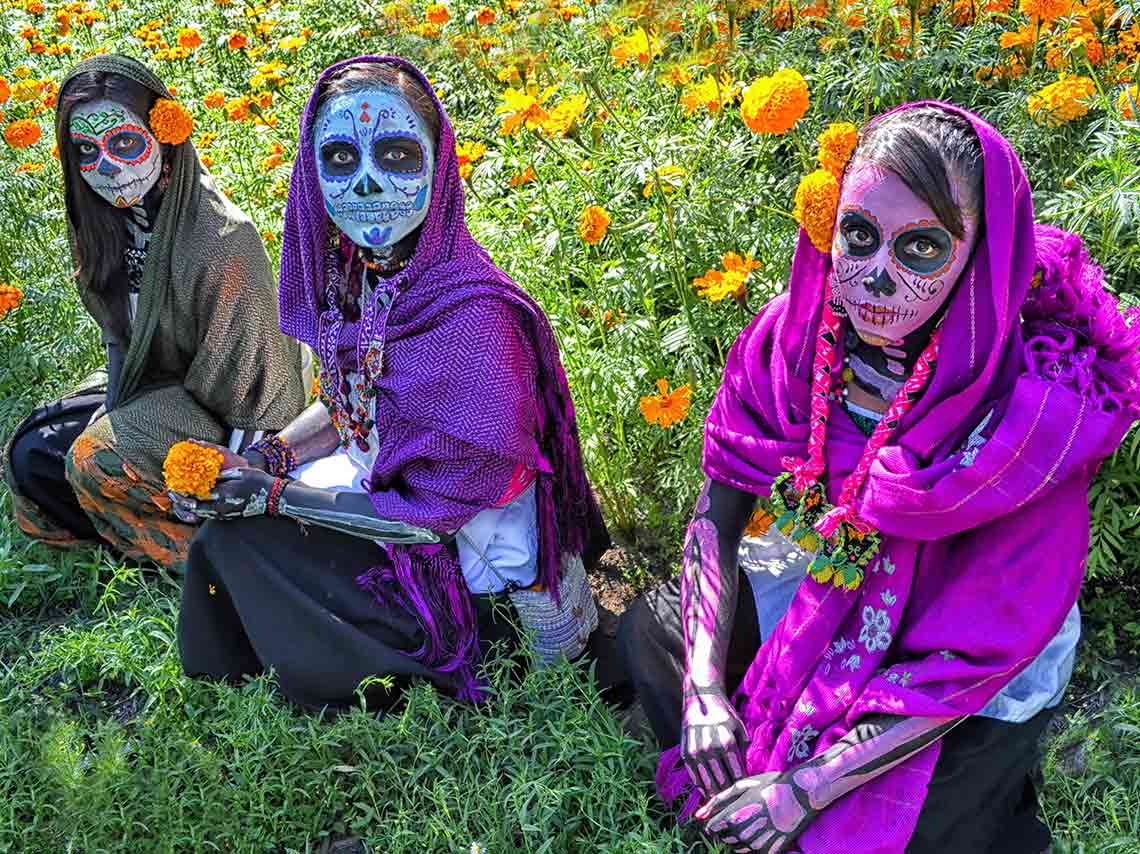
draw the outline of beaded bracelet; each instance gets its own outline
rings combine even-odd
[[[280,500],[289,481],[281,477],[276,477],[273,484],[270,489],[266,504],[266,510],[265,512],[267,516],[278,516]]]
[[[247,450],[260,453],[265,459],[267,473],[280,477],[287,475],[299,465],[296,455],[286,440],[278,435],[276,435],[251,444]]]

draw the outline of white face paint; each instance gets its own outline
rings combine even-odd
[[[324,103],[317,116],[314,144],[321,189],[329,218],[358,246],[375,249],[389,248],[417,228],[425,219],[430,201],[435,164],[435,148],[427,125],[400,92],[389,87],[377,86],[337,96]]]
[[[78,104],[72,111],[69,127],[74,154],[83,178],[98,195],[114,206],[124,208],[138,204],[159,179],[163,165],[162,149],[141,117],[118,102],[106,98]]]

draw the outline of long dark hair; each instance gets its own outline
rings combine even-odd
[[[872,162],[897,175],[910,190],[930,207],[950,232],[959,238],[964,237],[964,209],[976,214],[980,222],[983,212],[983,155],[980,142],[971,124],[963,117],[935,107],[918,107],[894,113],[875,122],[864,131],[852,159]],[[957,201],[953,191],[956,186],[959,190]]]
[[[121,75],[105,72],[86,72],[69,81],[59,95],[56,117],[56,136],[64,179],[65,200],[69,221],[74,235],[78,266],[76,275],[82,288],[100,292],[105,301],[115,298],[116,281],[128,243],[127,212],[111,205],[94,191],[82,177],[70,133],[71,113],[77,105],[102,98],[111,99],[143,117],[147,117],[158,96],[138,83]]]

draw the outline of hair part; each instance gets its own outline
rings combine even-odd
[[[913,194],[926,203],[951,233],[960,239],[965,236],[965,214],[970,213],[982,218],[984,197],[983,156],[980,140],[969,121],[961,116],[936,107],[924,106],[892,113],[868,126],[862,134],[851,161],[869,161],[897,175]]]
[[[401,94],[426,124],[435,146],[438,150],[441,121],[433,96],[424,87],[417,77],[404,68],[387,62],[358,62],[343,67],[323,82],[318,92],[317,107],[318,112],[327,101],[338,96],[380,86],[392,88]]]
[[[96,193],[82,176],[71,142],[70,123],[72,112],[78,105],[104,98],[113,100],[140,116],[147,117],[158,96],[142,85],[124,76],[110,72],[92,72],[81,73],[68,82],[59,96],[56,118],[56,137],[64,179],[65,202],[70,224],[75,237],[75,248],[78,264],[76,275],[82,287],[104,292],[104,299],[114,298],[109,290],[115,286],[115,275],[120,269],[128,241],[126,221],[127,212],[114,207]],[[119,285],[125,292],[126,284],[123,280]],[[117,333],[124,334],[126,329],[118,329]]]

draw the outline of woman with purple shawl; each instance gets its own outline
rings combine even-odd
[[[584,571],[608,543],[581,461],[574,411],[553,332],[538,305],[497,268],[467,230],[453,130],[427,79],[411,63],[397,57],[361,57],[332,66],[321,75],[305,110],[287,205],[280,274],[281,329],[314,349],[320,358],[320,400],[276,436],[257,444],[242,458],[228,454],[216,493],[204,502],[178,495],[177,513],[208,520],[192,542],[179,624],[180,655],[187,674],[232,679],[273,667],[285,694],[305,707],[344,706],[367,677],[426,678],[460,698],[478,699],[477,665],[492,640],[513,638],[512,610],[537,635],[538,661],[580,654],[598,620]],[[369,690],[382,703],[397,695]]]
[[[888,854],[1038,853],[1050,847],[1032,783],[1039,737],[1069,678],[1080,624],[1076,606],[1089,540],[1088,488],[1101,460],[1113,452],[1140,410],[1140,323],[1121,314],[1077,236],[1035,223],[1030,188],[1017,156],[1002,136],[977,116],[949,104],[904,105],[867,125],[844,172],[830,245],[801,231],[788,292],[770,301],[736,340],[706,426],[704,460],[707,479],[689,528],[681,577],[640,599],[624,616],[618,641],[663,752],[656,777],[661,796],[735,851]]]

